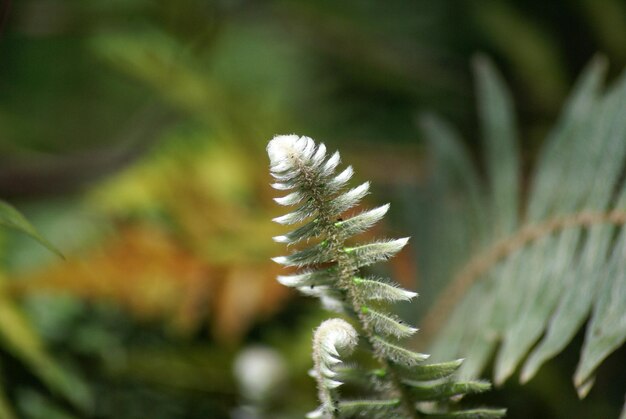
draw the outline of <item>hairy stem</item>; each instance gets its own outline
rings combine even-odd
[[[361,309],[365,302],[360,298],[358,293],[355,288],[355,284],[353,280],[358,270],[352,256],[345,251],[345,243],[336,233],[335,228],[332,224],[329,228],[329,241],[334,253],[337,255],[336,261],[339,274],[339,288],[346,293],[346,296],[355,314],[359,321],[363,334],[367,340],[376,358],[389,374],[394,395],[400,399],[402,409],[407,418],[414,419],[418,418],[417,413],[411,401],[411,398],[406,389],[402,384],[397,373],[389,361],[376,347],[373,340],[375,335],[372,327],[368,319],[363,313]]]

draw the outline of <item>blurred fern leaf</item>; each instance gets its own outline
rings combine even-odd
[[[3,342],[3,348],[26,364],[38,378],[42,380],[51,390],[64,398],[80,409],[88,410],[92,403],[90,391],[86,385],[76,376],[69,371],[63,368],[48,354],[40,337],[35,331],[21,311],[7,295],[0,295],[0,338]],[[2,405],[0,402],[0,414]]]
[[[590,317],[574,381],[580,397],[584,397],[593,385],[595,371],[606,357],[622,345],[626,339],[626,231],[626,185],[623,177],[626,154],[626,75],[608,89],[601,88],[607,63],[597,58],[588,66],[566,104],[558,122],[547,138],[530,178],[527,196],[523,194],[513,106],[510,94],[497,72],[487,60],[479,57],[475,64],[480,122],[483,135],[484,164],[488,182],[483,185],[477,170],[453,129],[433,115],[422,117],[422,126],[433,151],[434,171],[429,191],[435,198],[424,202],[423,222],[435,225],[421,231],[418,237],[423,258],[442,262],[425,264],[424,277],[430,281],[450,281],[426,317],[424,333],[438,331],[432,352],[445,359],[462,354],[467,358],[461,373],[470,377],[480,374],[495,351],[494,380],[499,384],[511,376],[522,362],[521,382],[529,381],[545,362],[562,351]]]
[[[15,413],[8,399],[4,389],[4,384],[0,382],[0,418],[5,419],[15,419],[16,417]]]
[[[18,211],[11,205],[3,201],[0,201],[0,226],[14,229],[26,234],[37,241],[44,246],[61,257],[64,257],[59,250],[41,235],[29,221]]]
[[[39,377],[51,390],[59,394],[78,408],[85,410],[91,405],[91,395],[89,390],[80,379],[60,366],[46,351],[42,340],[12,299],[4,290],[0,294],[0,336],[3,348],[30,367],[35,375]],[[25,233],[56,254],[63,257],[59,250],[41,235],[23,215],[12,206],[4,201],[0,201],[0,225],[9,228]],[[0,417],[9,419],[15,416],[9,403],[1,391],[0,394]]]

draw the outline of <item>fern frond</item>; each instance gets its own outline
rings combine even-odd
[[[317,330],[313,341],[314,375],[318,382],[321,406],[307,416],[330,418],[361,416],[371,418],[421,418],[416,407],[419,402],[434,400],[443,401],[462,394],[477,392],[486,388],[482,382],[456,382],[452,375],[460,365],[459,361],[428,366],[423,364],[429,355],[415,352],[387,340],[406,338],[417,331],[392,313],[385,310],[383,303],[409,300],[417,295],[391,282],[373,278],[362,278],[359,272],[361,268],[386,260],[398,253],[408,242],[408,238],[375,241],[370,243],[347,246],[346,240],[367,230],[382,219],[389,208],[389,204],[365,211],[344,220],[340,218],[343,213],[356,206],[369,191],[369,181],[344,192],[353,173],[351,166],[335,176],[340,157],[337,152],[326,160],[326,148],[323,144],[317,145],[308,137],[278,136],[268,144],[272,175],[278,182],[274,185],[278,190],[293,191],[276,201],[285,206],[300,206],[292,212],[273,219],[280,224],[303,224],[285,235],[274,237],[275,241],[290,245],[315,239],[315,244],[274,259],[278,264],[307,269],[288,276],[277,277],[282,284],[296,288],[306,295],[318,297],[327,309],[352,316],[368,348],[381,367],[373,371],[339,365],[338,348],[352,349],[356,344],[356,331],[343,320],[335,319],[324,322]],[[339,400],[336,389],[345,380],[359,384],[379,397],[375,399],[352,401]],[[431,382],[446,377],[446,382]],[[445,411],[443,404],[438,411]]]
[[[431,191],[441,197],[455,196],[460,212],[439,206],[442,200],[418,214],[424,223],[437,225],[437,234],[419,231],[417,238],[427,271],[424,276],[448,285],[425,320],[424,333],[437,336],[431,348],[436,357],[467,356],[460,374],[470,377],[478,376],[495,351],[495,383],[506,381],[524,360],[520,381],[527,382],[547,360],[560,353],[589,318],[580,360],[573,378],[581,398],[591,388],[595,371],[605,358],[626,341],[626,261],[626,184],[623,180],[626,157],[626,74],[607,90],[601,86],[606,67],[603,60],[596,59],[585,71],[551,133],[534,169],[526,202],[522,201],[514,112],[510,95],[497,73],[486,60],[480,59],[476,66],[480,117],[484,139],[485,165],[490,180],[485,186],[480,182],[468,153],[461,148],[459,138],[446,124],[431,116],[423,118],[422,124],[434,153],[436,171]],[[426,260],[439,260],[445,256],[450,263],[436,265]]]
[[[334,369],[336,365],[342,362],[339,356],[339,351],[349,354],[353,351],[358,342],[358,336],[356,330],[348,323],[341,319],[331,319],[323,322],[315,332],[313,342],[314,375],[318,383],[319,397],[322,404],[319,409],[312,413],[310,417],[319,417],[317,412],[323,412],[331,417],[335,417],[338,410],[335,399],[336,397],[334,390],[343,383],[336,379],[337,374]]]

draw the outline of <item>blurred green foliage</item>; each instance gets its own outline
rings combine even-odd
[[[620,0],[499,1],[475,0],[404,1],[184,0],[174,2],[139,0],[24,0],[9,2],[0,2],[0,16],[7,16],[0,28],[0,196],[9,200],[69,259],[65,263],[23,235],[0,232],[1,318],[5,339],[0,348],[1,375],[6,394],[0,396],[0,416],[11,409],[26,418],[115,418],[296,417],[315,406],[313,383],[307,376],[310,332],[321,316],[314,302],[287,297],[273,281],[275,269],[267,260],[279,251],[269,241],[276,229],[267,222],[278,209],[271,204],[263,146],[273,134],[299,132],[341,147],[363,178],[373,179],[375,196],[396,203],[388,230],[400,230],[399,222],[410,218],[417,199],[406,193],[429,172],[422,155],[422,141],[414,125],[416,114],[428,108],[453,121],[465,133],[472,155],[477,155],[478,132],[469,73],[469,61],[478,52],[490,54],[512,87],[519,112],[523,174],[527,171],[575,76],[597,51],[608,55],[613,75],[626,64],[626,5]],[[509,417],[569,418],[579,401],[558,395],[553,388],[571,369],[567,351],[554,367],[523,388],[508,385],[489,404],[509,406]],[[252,343],[275,347],[288,367],[283,387],[263,401],[247,399],[232,372],[233,358]],[[617,411],[622,390],[612,391],[617,374],[597,383],[585,417],[606,417]],[[426,287],[411,256],[401,256],[391,268],[406,287]],[[91,406],[78,382],[68,382],[61,371],[83,380],[95,396]],[[29,341],[37,351],[15,350],[19,341]]]

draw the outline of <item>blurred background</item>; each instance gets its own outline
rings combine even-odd
[[[626,65],[626,2],[619,0],[463,0],[415,1],[178,0],[0,0],[0,197],[14,204],[67,257],[64,261],[24,235],[0,230],[0,418],[297,418],[317,406],[314,382],[308,377],[311,331],[326,316],[315,301],[296,295],[274,281],[280,268],[268,259],[285,251],[270,238],[282,230],[269,220],[282,212],[273,202],[264,147],[273,134],[302,133],[341,150],[344,160],[354,165],[359,179],[373,181],[371,203],[394,202],[388,222],[375,233],[396,236],[412,235],[420,220],[412,218],[413,192],[429,175],[428,157],[415,121],[420,112],[433,111],[449,120],[463,132],[472,153],[478,154],[471,60],[479,52],[492,58],[513,91],[521,129],[523,168],[526,173],[576,76],[596,52],[609,57],[612,79]],[[580,338],[524,388],[512,382],[484,397],[484,402],[509,408],[509,418],[537,418],[618,417],[624,390],[607,378],[581,403],[569,380],[580,346]],[[418,249],[411,247],[388,266],[389,274],[409,289],[438,288],[419,276]],[[418,322],[430,302],[423,298],[402,310]]]

